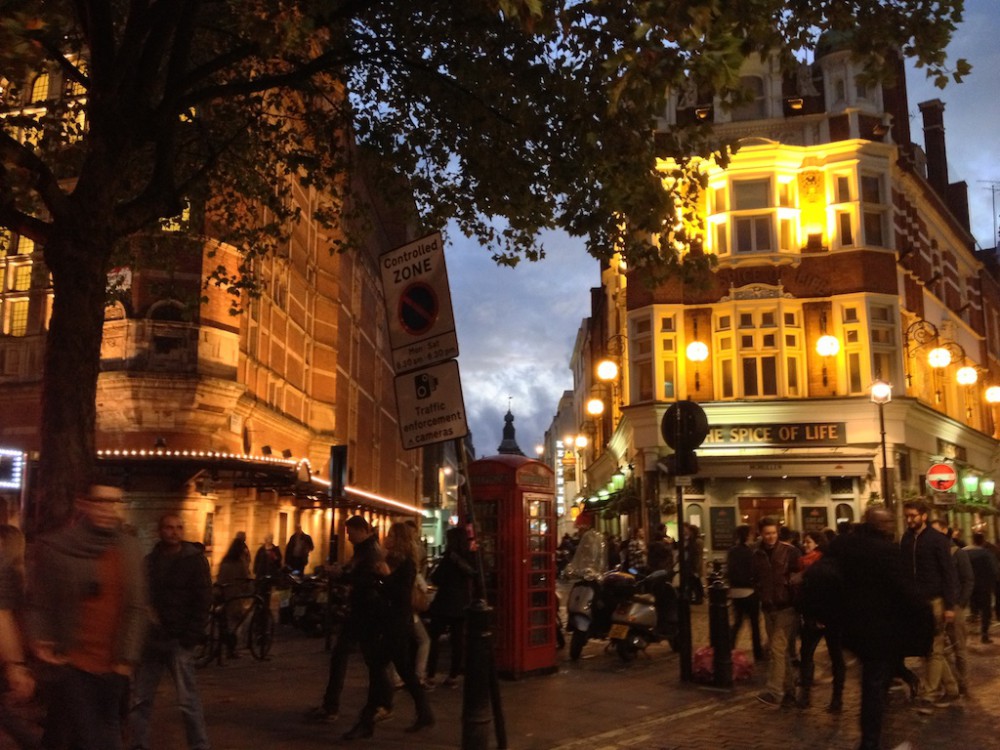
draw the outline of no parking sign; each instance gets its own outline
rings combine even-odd
[[[397,375],[433,365],[457,357],[459,352],[441,235],[435,233],[380,255],[379,262],[383,284],[394,368]]]

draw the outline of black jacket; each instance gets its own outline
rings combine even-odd
[[[945,610],[953,610],[957,602],[958,592],[957,570],[951,556],[952,542],[946,535],[927,525],[919,535],[909,529],[905,532],[900,541],[904,564],[907,572],[922,593],[928,600],[939,597],[943,599]]]
[[[473,568],[459,552],[451,551],[445,555],[431,575],[431,582],[437,589],[429,609],[430,617],[453,618],[463,618],[467,615],[465,611],[471,601],[471,588]]]
[[[158,543],[145,559],[150,601],[158,620],[148,634],[149,641],[178,640],[182,646],[190,648],[200,642],[204,635],[212,602],[212,587],[209,565],[201,549],[193,543],[182,542],[181,549],[173,554],[164,551],[162,543]]]
[[[921,656],[929,653],[934,632],[934,622],[931,607],[906,571],[899,547],[865,524],[848,534],[837,536],[822,559],[806,570],[802,591],[804,602],[812,601],[821,602],[823,609],[822,621],[841,630],[845,646],[863,658],[887,658],[891,661],[903,656]]]

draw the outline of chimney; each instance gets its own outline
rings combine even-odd
[[[891,52],[893,79],[891,85],[883,85],[883,101],[885,109],[892,117],[891,133],[893,142],[903,147],[909,148],[911,140],[905,66],[902,56],[895,52]]]
[[[927,160],[927,173],[928,181],[941,198],[948,203],[948,171],[943,118],[944,104],[941,100],[935,99],[918,104],[923,120],[924,143]]]

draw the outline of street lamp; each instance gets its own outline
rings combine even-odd
[[[881,470],[881,481],[886,508],[892,508],[891,488],[888,479],[888,472],[886,438],[884,415],[884,405],[892,400],[892,385],[882,380],[877,380],[872,384],[870,395],[872,402],[878,405],[881,446],[882,465]]]

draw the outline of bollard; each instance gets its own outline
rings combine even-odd
[[[491,620],[492,610],[484,600],[476,600],[467,610],[467,642],[462,717],[462,750],[486,750],[489,745],[491,719],[492,641]]]
[[[716,687],[732,688],[732,669],[731,640],[728,605],[729,589],[722,580],[721,576],[717,576],[709,588],[709,617],[710,643],[713,649],[713,682]]]

